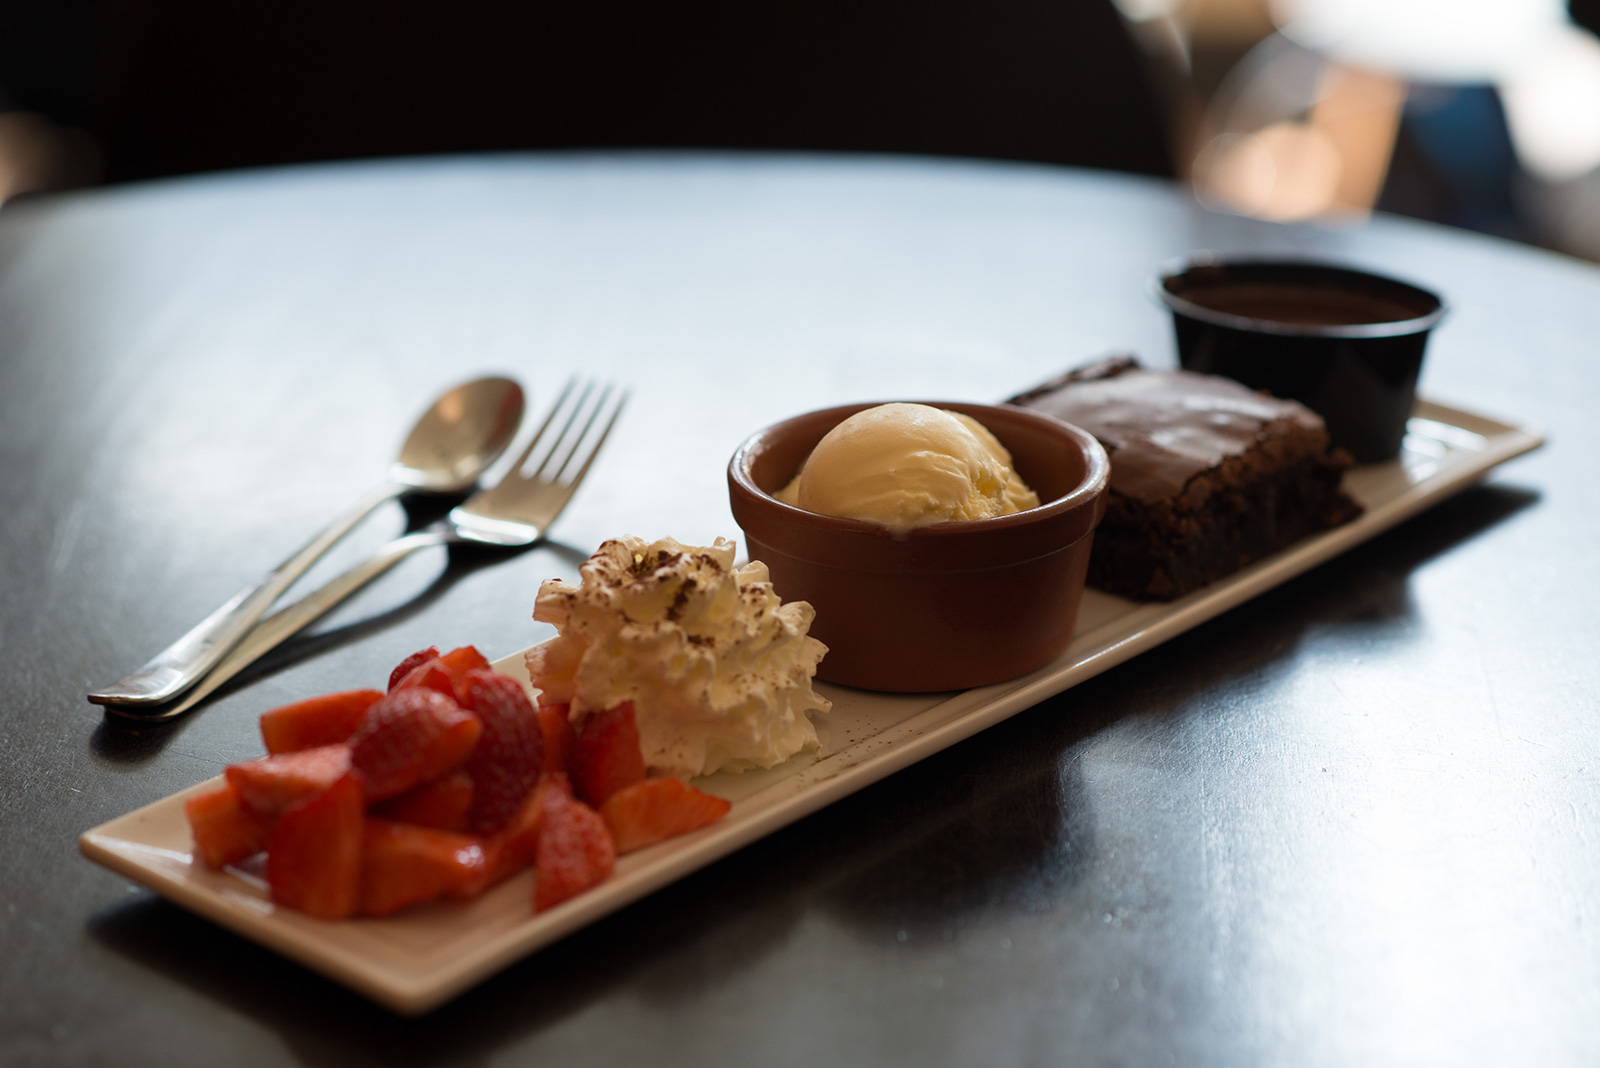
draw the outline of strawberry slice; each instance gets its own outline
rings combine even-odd
[[[376,804],[371,810],[371,815],[388,820],[463,834],[467,829],[474,791],[473,781],[465,770],[458,769],[448,774],[420,784],[398,796]]]
[[[537,714],[523,687],[513,679],[487,668],[470,671],[466,677],[468,700],[466,707],[483,723],[483,735],[464,767],[475,785],[468,828],[477,834],[494,831],[510,820],[539,779],[544,763],[544,737]]]
[[[469,645],[454,649],[438,658],[456,676],[464,679],[467,673],[473,670],[487,669],[491,666],[485,656],[474,646]]]
[[[363,798],[361,785],[353,774],[344,776],[327,789],[290,809],[278,820],[268,843],[266,874],[273,902],[328,920],[344,919],[354,914],[359,903],[362,863]]]
[[[379,819],[368,818],[363,826],[359,913],[366,916],[385,916],[410,906],[446,896],[462,899],[476,896],[487,885],[485,852],[479,838]]]
[[[379,801],[398,796],[417,784],[450,772],[468,757],[482,730],[479,720],[448,697],[430,688],[399,688],[372,705],[362,725],[350,742],[352,766],[361,778],[369,801]]]
[[[468,700],[466,676],[473,670],[488,669],[488,660],[474,646],[464,646],[428,660],[413,669],[395,685],[392,689],[419,688],[433,689],[465,705]]]
[[[537,872],[534,895],[535,912],[550,908],[601,882],[612,872],[615,862],[615,850],[604,821],[594,809],[570,797],[563,788],[544,790],[544,824],[539,836],[535,857]]]
[[[351,770],[351,747],[343,742],[314,748],[268,756],[230,766],[224,770],[228,783],[236,790],[242,804],[256,814],[274,818],[296,803],[324,791]]]
[[[431,689],[460,703],[464,695],[457,692],[454,676],[437,656],[414,669],[394,687],[394,690],[418,688]]]
[[[613,839],[617,853],[622,854],[718,822],[732,807],[729,801],[705,793],[676,778],[663,777],[643,780],[617,790],[601,806],[600,813]]]
[[[586,715],[578,726],[569,767],[576,796],[591,806],[599,806],[616,790],[644,779],[646,772],[632,701],[625,701],[611,709]]]
[[[554,788],[570,795],[570,785],[564,775],[544,775],[523,801],[514,815],[504,826],[484,839],[488,865],[488,885],[494,885],[515,874],[534,862],[539,839],[544,823],[546,793]]]
[[[576,736],[570,721],[570,707],[567,703],[550,704],[540,703],[537,707],[537,713],[544,738],[544,771],[566,773],[569,767],[571,753],[576,741]]]
[[[431,646],[411,654],[403,660],[392,671],[387,684],[387,691],[393,691],[400,682],[415,669],[425,663],[438,657],[439,653],[437,647]]]
[[[356,731],[370,706],[383,695],[378,690],[362,689],[319,696],[276,708],[263,714],[260,719],[260,728],[268,753],[277,754],[299,751],[345,741]]]
[[[196,854],[208,868],[217,869],[250,857],[266,848],[275,820],[252,811],[243,805],[236,789],[228,782],[217,788],[194,796],[185,801],[184,809],[194,837]]]

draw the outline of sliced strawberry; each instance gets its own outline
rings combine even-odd
[[[454,676],[437,656],[415,668],[396,684],[391,692],[406,689],[424,688],[433,690],[459,702],[461,696],[456,691]]]
[[[319,794],[291,808],[278,820],[268,843],[266,874],[273,901],[322,919],[335,920],[353,916],[359,902],[362,862],[363,799],[361,786],[354,775],[347,775]]]
[[[195,795],[184,802],[184,809],[194,837],[196,854],[209,868],[218,869],[254,855],[267,847],[275,819],[252,811],[243,805],[238,793],[231,783],[225,783],[216,789]]]
[[[611,709],[586,715],[578,725],[569,768],[576,796],[591,806],[598,806],[617,789],[644,779],[646,772],[632,701],[625,701]]]
[[[466,832],[474,791],[473,779],[464,770],[458,769],[439,778],[422,783],[398,796],[376,804],[371,810],[372,815],[383,819],[458,833]]]
[[[483,723],[483,735],[464,767],[472,779],[475,788],[468,828],[477,834],[494,831],[510,820],[539,779],[544,764],[544,737],[535,709],[520,683],[488,668],[470,671],[466,678],[468,694],[467,708]]]
[[[571,753],[576,741],[576,736],[570,721],[570,707],[567,703],[553,704],[540,703],[537,707],[537,713],[544,738],[544,771],[566,773],[569,769]]]
[[[414,669],[439,656],[438,647],[430,646],[411,654],[402,661],[392,671],[387,684],[387,690],[391,691],[395,689],[399,682],[411,673]]]
[[[383,695],[378,690],[362,689],[314,697],[268,711],[260,717],[260,729],[269,754],[279,754],[313,748],[347,740],[358,728],[369,707]]]
[[[479,838],[379,819],[367,818],[363,830],[359,912],[366,916],[386,916],[409,906],[447,896],[459,899],[476,896],[487,885],[485,852]]]
[[[469,645],[454,649],[441,655],[439,659],[457,676],[463,678],[472,670],[488,669],[490,665],[486,657],[474,646]]]
[[[473,670],[488,669],[488,660],[474,646],[464,646],[428,660],[415,668],[399,681],[392,689],[419,688],[430,688],[451,697],[464,706],[468,700],[466,675]]]
[[[479,720],[440,692],[426,688],[402,688],[389,693],[371,707],[361,727],[350,741],[352,763],[366,789],[369,802],[395,797],[419,783],[441,776],[464,762],[476,743],[482,730]]]
[[[529,793],[511,819],[501,828],[484,839],[489,871],[487,883],[493,885],[515,874],[534,862],[539,838],[544,822],[545,794],[552,789],[562,791],[570,798],[571,788],[564,774],[544,775],[533,791]]]
[[[543,911],[582,892],[604,880],[614,869],[615,850],[604,821],[594,809],[570,797],[561,789],[544,790],[544,823],[539,836],[535,858],[537,873],[534,895],[535,912]]]
[[[259,815],[275,817],[296,803],[324,791],[351,770],[351,747],[344,742],[314,748],[268,756],[230,766],[224,771],[228,782],[236,790],[243,805]]]
[[[677,778],[664,777],[646,779],[617,790],[601,806],[600,813],[612,837],[617,853],[622,854],[717,822],[730,810],[730,802],[698,790]]]

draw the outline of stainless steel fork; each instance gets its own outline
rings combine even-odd
[[[170,706],[106,706],[108,712],[143,722],[163,721],[181,715],[238,673],[407,556],[427,547],[467,542],[502,547],[522,547],[538,541],[563,510],[586,475],[627,400],[627,391],[570,380],[523,454],[496,485],[479,491],[433,525],[388,542],[363,562],[292,605],[264,619],[180,701]],[[536,467],[523,473],[543,443]]]

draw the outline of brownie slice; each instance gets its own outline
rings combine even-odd
[[[1112,462],[1107,514],[1095,533],[1088,580],[1092,586],[1139,600],[1170,600],[1215,581],[1310,534],[1342,524],[1360,514],[1361,507],[1341,490],[1342,473],[1352,462],[1343,450],[1331,450],[1322,418],[1299,403],[1254,391],[1230,379],[1184,371],[1151,371],[1123,355],[1075,370],[1011,399],[1013,403],[1048,413],[1089,431],[1105,446]]]

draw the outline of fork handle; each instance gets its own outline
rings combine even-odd
[[[87,694],[89,701],[109,706],[151,706],[166,703],[192,686],[234,647],[296,579],[380,505],[392,499],[408,488],[398,483],[386,483],[365,496],[359,503],[257,583],[242,590],[138,670],[115,683]]]
[[[372,556],[291,605],[262,620],[203,680],[193,687],[181,702],[169,708],[149,709],[130,706],[107,706],[109,711],[145,722],[167,720],[183,714],[241,671],[324,614],[356,591],[416,551],[455,540],[455,535],[445,530],[423,530],[394,539],[379,548]]]

